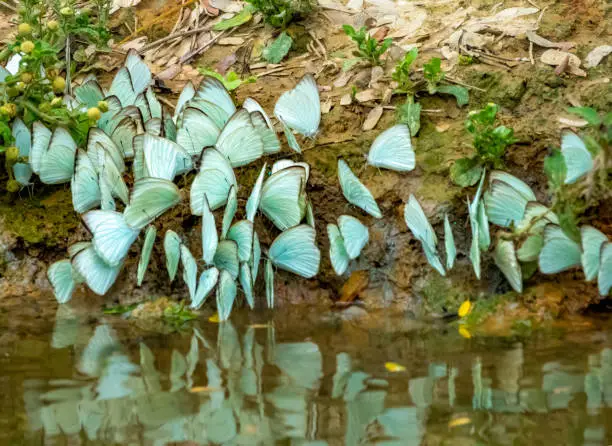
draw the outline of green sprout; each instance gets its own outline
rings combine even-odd
[[[366,27],[362,27],[358,30],[356,30],[351,26],[346,24],[342,27],[347,36],[351,38],[357,45],[358,49],[354,53],[354,55],[361,59],[369,61],[373,65],[382,65],[381,57],[390,47],[392,44],[392,38],[387,38],[380,42],[368,34]]]

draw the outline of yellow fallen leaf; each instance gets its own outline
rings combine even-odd
[[[399,364],[392,362],[386,362],[385,364],[385,368],[389,371],[392,372],[401,372],[406,370],[407,369],[403,366]]]
[[[216,390],[215,389],[205,386],[197,386],[189,389],[189,392],[193,393],[210,392],[214,390]]]
[[[219,315],[220,314],[216,313],[210,317],[209,318],[209,322],[215,323],[219,323],[220,322]]]
[[[471,334],[468,329],[463,326],[460,326],[458,330],[460,335],[465,338],[468,339],[472,338]]]
[[[268,324],[252,324],[248,326],[250,327],[248,328],[260,329],[269,328],[270,325]]]
[[[458,312],[459,317],[463,318],[469,314],[472,308],[472,304],[469,300],[465,300],[460,306]]]
[[[471,423],[471,419],[467,417],[459,417],[453,419],[449,421],[448,426],[450,428],[466,425]]]

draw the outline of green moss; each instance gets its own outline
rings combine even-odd
[[[18,200],[13,203],[0,203],[0,214],[4,219],[4,226],[28,244],[43,244],[48,247],[63,246],[79,225],[79,219],[73,209],[70,191],[68,189],[55,192],[43,200],[39,201],[31,200]]]
[[[365,161],[364,157],[367,152],[361,147],[370,147],[371,141],[364,140],[356,142],[332,144],[318,147],[314,149],[304,151],[304,160],[309,163],[312,169],[328,178],[331,178],[337,175],[337,163],[339,158],[344,159],[356,173],[355,166],[362,166]]]
[[[454,185],[450,182],[448,175],[437,175],[434,174],[430,175],[423,176],[422,182],[416,194],[423,199],[439,203],[450,202],[454,200],[457,196],[461,194],[461,188]]]
[[[453,159],[461,155],[459,151],[462,146],[461,140],[466,139],[466,133],[463,128],[441,132],[437,131],[434,124],[430,121],[422,122],[421,130],[418,136],[414,141],[417,160],[417,165],[427,173],[442,174],[447,174],[448,170]]]
[[[461,304],[466,298],[466,294],[448,279],[438,275],[439,274],[431,273],[427,283],[421,290],[425,301],[424,313],[437,313],[456,312]]]
[[[472,310],[462,321],[466,326],[471,327],[477,326],[485,321],[490,316],[496,313],[500,305],[504,304],[510,301],[514,301],[515,293],[505,293],[507,294],[492,295],[479,299],[476,301],[472,302]]]
[[[486,93],[479,95],[472,95],[475,99],[483,104],[485,103],[492,102],[511,109],[517,106],[520,102],[527,89],[527,84],[524,78],[509,73],[491,72],[482,71],[481,68],[475,68],[470,70],[466,70],[465,74],[467,83],[486,90]],[[477,108],[475,104],[471,103],[470,108]]]

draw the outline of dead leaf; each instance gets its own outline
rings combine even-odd
[[[589,124],[588,123],[587,121],[582,119],[576,118],[569,118],[559,117],[558,120],[560,124],[559,128],[563,129],[564,128],[580,128],[584,127]]]
[[[366,270],[354,271],[343,285],[340,291],[340,296],[337,302],[344,303],[349,303],[354,301],[359,295],[363,291],[369,286],[369,272]]]
[[[110,14],[112,14],[118,10],[122,8],[129,8],[135,6],[139,4],[141,0],[113,0],[110,9]]]
[[[381,27],[377,29],[377,31],[372,34],[371,37],[375,39],[380,42],[380,41],[384,40],[388,33],[389,33],[390,29],[388,26],[381,26]]]
[[[177,64],[170,66],[161,72],[157,74],[156,78],[165,81],[174,79],[182,70],[181,65]]]
[[[384,76],[384,72],[383,68],[379,66],[376,66],[372,68],[370,78],[370,85],[371,87],[377,84]]]
[[[364,4],[364,0],[349,0],[349,1],[346,6],[348,9],[356,11],[361,11],[363,8]]]
[[[369,112],[362,126],[362,130],[367,131],[374,129],[378,122],[382,116],[383,110],[382,106],[376,106]]]
[[[340,100],[340,105],[345,106],[350,105],[352,102],[352,95],[348,93],[344,95],[343,95]]]
[[[446,132],[450,127],[450,124],[446,122],[444,122],[439,124],[438,123],[435,127],[435,130],[440,133]]]
[[[237,57],[236,53],[233,53],[228,55],[219,61],[215,66],[215,70],[219,73],[223,75],[227,72],[230,67],[237,61]]]
[[[333,86],[337,88],[341,88],[347,85],[354,73],[350,72],[342,72],[338,78],[333,82]]]
[[[586,56],[584,66],[587,68],[591,68],[595,67],[600,64],[600,62],[612,52],[612,45],[603,45],[595,48]]]
[[[540,59],[544,64],[563,68],[563,70],[575,75],[583,77],[586,77],[586,72],[580,69],[581,61],[576,55],[566,52],[554,49],[549,49],[542,54]]]
[[[373,89],[366,89],[368,90],[361,91],[356,94],[355,97],[356,100],[361,103],[375,100],[380,98],[380,95],[378,91]]]
[[[244,43],[244,39],[240,37],[229,37],[225,38],[221,38],[216,42],[220,45],[231,46],[238,46],[243,44]]]
[[[133,50],[139,51],[145,46],[148,40],[147,36],[143,36],[132,40],[120,46],[120,49],[124,51],[128,51],[131,49],[135,49]]]
[[[571,42],[553,42],[547,39],[540,36],[533,31],[527,31],[526,34],[528,39],[535,44],[541,47],[548,48],[555,48],[560,49],[564,51],[567,51],[572,48],[575,47],[575,43]]]
[[[524,34],[528,31],[535,31],[537,28],[537,17],[524,18],[539,12],[538,8],[513,7],[505,9],[494,15],[489,17],[472,19],[463,29],[475,32],[485,31],[502,33],[508,36],[516,37]]]

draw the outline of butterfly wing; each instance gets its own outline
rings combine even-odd
[[[49,281],[52,285],[56,299],[61,304],[67,303],[72,297],[76,284],[73,275],[73,268],[71,262],[68,260],[61,260],[50,265],[47,271],[47,276]]]
[[[214,216],[210,209],[206,195],[202,201],[203,205],[202,212],[202,243],[203,259],[206,264],[212,264],[217,248],[219,241]]]
[[[540,253],[538,261],[541,272],[545,274],[553,274],[570,269],[581,264],[581,251],[579,245],[567,237],[560,227],[553,225],[548,225],[544,231],[544,245]]]
[[[198,309],[205,303],[206,299],[210,293],[217,283],[219,278],[219,271],[216,267],[212,267],[202,272],[199,278],[197,288],[194,296],[191,303],[191,308]]]
[[[343,275],[346,271],[349,265],[350,259],[345,247],[345,242],[338,227],[334,224],[328,224],[327,229],[330,246],[329,254],[331,263],[336,275]]]
[[[71,188],[73,207],[77,213],[83,213],[100,205],[101,203],[101,195],[98,176],[93,164],[85,151],[79,150],[77,154],[77,158],[75,172],[71,180]]]
[[[245,109],[240,109],[233,115],[222,130],[214,147],[225,156],[233,167],[243,166],[252,162],[259,158],[263,155],[263,142],[259,132],[252,122],[249,114]]]
[[[96,250],[93,246],[89,246],[81,251],[72,258],[72,265],[75,271],[82,277],[89,288],[95,293],[99,295],[104,295],[111,287],[114,283],[121,269],[121,263],[115,266],[111,266],[107,263],[98,255]]]
[[[343,239],[346,251],[350,259],[356,259],[360,254],[362,249],[369,242],[369,232],[367,227],[360,222],[357,218],[347,215],[343,215],[338,218],[338,226]]]
[[[176,123],[178,123],[178,119],[190,100],[195,96],[196,91],[194,86],[192,82],[188,81],[183,88],[179,97],[177,101],[175,109],[175,113],[172,120]]]
[[[494,181],[491,185],[490,190],[484,194],[485,209],[489,222],[504,227],[509,227],[513,224],[520,222],[523,219],[528,201],[524,196],[515,189],[504,182],[498,181]]]
[[[171,283],[175,277],[177,272],[180,259],[180,248],[182,243],[180,238],[177,233],[171,230],[167,230],[165,234],[164,241],[164,250],[166,258],[166,265]]]
[[[263,184],[259,207],[264,214],[269,219],[281,230],[285,230],[299,224],[304,216],[305,208],[305,203],[302,196],[306,173],[304,168],[300,166],[294,166],[289,168],[283,169],[271,175]]]
[[[598,286],[600,295],[604,296],[608,296],[612,287],[612,243],[607,242],[606,244],[602,246],[601,255],[600,265],[598,275]]]
[[[77,146],[69,132],[65,128],[58,127],[54,132],[46,152],[43,156],[41,163],[39,175],[42,182],[46,184],[61,184],[70,181],[73,175]]]
[[[132,244],[137,238],[139,231],[128,226],[123,214],[113,211],[97,210],[93,210],[86,213],[82,216],[84,222],[93,235],[93,246],[100,257],[110,266],[116,266],[121,264]]]
[[[386,130],[375,139],[370,149],[368,156],[368,163],[373,166],[383,168],[399,171],[409,171],[414,169],[415,165],[415,153],[411,143],[410,130],[405,124],[398,124]]]
[[[265,162],[264,165],[254,185],[251,193],[248,199],[246,206],[246,216],[247,220],[253,222],[258,208],[259,208],[262,190],[263,183],[266,171],[266,166]]]
[[[149,226],[145,234],[145,239],[141,251],[141,255],[138,263],[137,276],[137,285],[141,286],[142,282],[148,266],[156,237],[157,231],[154,226]]]
[[[319,127],[321,114],[319,92],[315,79],[311,74],[307,74],[302,79],[293,89],[282,94],[275,105],[274,114],[288,126],[305,136],[310,137],[315,137]]]
[[[320,252],[315,243],[315,232],[313,228],[308,225],[299,225],[282,232],[274,241],[270,247],[269,256],[274,265],[282,269],[289,271],[306,278],[314,277],[318,273],[320,260]]]
[[[601,257],[602,247],[608,240],[605,234],[590,226],[581,226],[581,241],[583,251],[581,255],[581,261],[586,281],[590,281],[597,277],[600,265]]]
[[[181,245],[180,249],[181,253],[181,260],[183,267],[183,280],[187,285],[190,297],[193,300],[196,291],[197,271],[197,264],[194,257],[186,245]]]
[[[209,117],[199,110],[192,107],[187,107],[183,113],[181,123],[177,130],[177,134],[176,139],[178,144],[182,147],[192,156],[196,156],[201,154],[203,149],[214,145],[219,137],[220,129]]]
[[[33,141],[31,151],[29,158],[29,162],[34,172],[39,174],[42,166],[42,162],[51,141],[52,135],[51,131],[39,121],[34,122],[32,131],[33,135]]]
[[[89,79],[78,86],[74,88],[73,92],[75,97],[78,102],[88,108],[94,107],[98,107],[98,103],[104,100],[105,94],[102,88],[99,84],[96,79]]]
[[[141,93],[147,89],[152,83],[152,74],[147,65],[140,56],[136,50],[132,49],[128,53],[124,64],[129,72],[131,78],[133,89],[136,95]]]
[[[228,271],[234,279],[238,278],[239,271],[238,245],[232,240],[223,240],[219,242],[213,261],[213,264],[220,270]]]
[[[270,260],[266,260],[265,265],[265,271],[264,275],[265,277],[266,299],[268,308],[274,308],[274,272],[272,263]]]
[[[240,262],[247,262],[250,260],[252,252],[253,234],[253,223],[247,220],[242,220],[232,225],[227,234],[227,239],[236,242],[238,249],[238,258]]]
[[[446,256],[446,268],[449,270],[453,268],[456,257],[456,247],[454,239],[454,235],[447,214],[445,214],[444,225],[444,237]]]
[[[582,139],[573,133],[567,132],[562,135],[561,148],[561,152],[563,156],[567,170],[565,181],[565,184],[572,184],[593,169],[594,164],[593,159],[591,154],[588,150]]]
[[[149,177],[138,180],[135,184],[130,199],[129,205],[125,208],[124,213],[125,220],[130,227],[140,229],[152,222],[166,211],[180,202],[180,194],[177,186],[170,181],[163,179]]]
[[[226,206],[224,212],[222,222],[221,238],[225,239],[229,230],[237,210],[238,205],[238,201],[237,196],[236,187],[232,186],[229,192]]]
[[[493,258],[496,265],[502,272],[512,287],[515,291],[521,293],[523,289],[521,266],[518,261],[513,241],[500,239],[497,243],[493,254]]]
[[[222,270],[220,274],[216,297],[217,305],[217,309],[220,321],[226,321],[230,316],[237,292],[237,289],[235,281],[232,275],[227,270]]]
[[[255,304],[254,299],[252,274],[250,269],[248,263],[241,263],[239,276],[240,284],[244,292],[247,303],[252,310]]]
[[[205,100],[220,107],[225,113],[227,117],[226,120],[235,113],[236,109],[231,96],[220,81],[210,76],[205,76],[199,86],[195,96],[196,98]]]
[[[338,160],[338,173],[340,185],[343,193],[348,202],[360,208],[369,214],[376,218],[382,218],[382,214],[374,198],[366,186],[361,183],[344,160]]]
[[[145,133],[143,141],[143,152],[146,171],[150,177],[165,179],[172,181],[177,174],[189,171],[193,166],[190,156],[181,146],[167,139]]]

